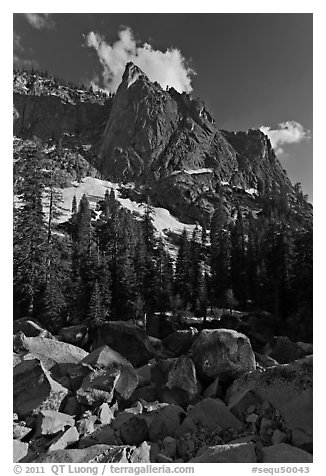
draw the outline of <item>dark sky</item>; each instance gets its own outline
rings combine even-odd
[[[95,50],[85,46],[85,35],[92,31],[104,36],[108,45],[118,40],[118,32],[123,26],[131,28],[137,41],[150,43],[154,49],[163,51],[171,47],[179,49],[189,64],[197,73],[192,82],[192,95],[204,99],[221,129],[242,130],[264,126],[279,130],[279,124],[288,121],[299,122],[301,134],[288,136],[278,144],[279,152],[278,156],[293,182],[300,182],[312,202],[312,137],[312,86],[313,76],[312,31],[313,27],[312,14],[221,14],[217,13],[203,14],[76,14],[54,14],[47,18],[44,24],[32,24],[24,14],[14,14],[14,37],[17,41],[15,52],[21,63],[36,61],[39,67],[57,76],[77,82],[91,80],[96,73],[101,78],[102,68]]]

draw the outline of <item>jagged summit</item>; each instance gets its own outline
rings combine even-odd
[[[295,202],[295,190],[277,158],[267,136],[260,131],[252,129],[246,132],[231,132],[220,129],[204,102],[185,93],[180,94],[173,87],[165,91],[157,82],[151,82],[144,72],[131,61],[126,66],[120,86],[114,96],[104,98],[91,90],[71,89],[57,84],[53,79],[30,73],[14,75],[14,134],[18,137],[61,138],[65,135],[91,148],[92,160],[104,179],[120,183],[134,182],[139,187],[146,187],[153,204],[167,209],[184,223],[208,222],[220,198],[225,199],[230,216],[239,205],[258,214],[262,206],[261,198],[272,189]]]
[[[122,77],[122,83],[120,84],[126,84],[128,88],[140,78],[149,81],[149,80],[145,73],[136,65],[132,62],[127,62],[126,67]]]

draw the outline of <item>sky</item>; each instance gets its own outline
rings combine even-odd
[[[97,13],[33,14],[16,13],[13,18],[14,64],[19,67],[45,69],[52,74],[71,81],[100,87],[113,92],[118,86],[126,63],[131,60],[142,69],[151,80],[159,82],[163,87],[170,86],[204,100],[211,111],[219,128],[235,131],[258,127],[269,136],[278,157],[293,183],[301,181],[304,193],[313,201],[313,145],[312,141],[313,125],[313,15],[300,13],[236,14],[217,13],[199,14],[184,13],[130,14]]]

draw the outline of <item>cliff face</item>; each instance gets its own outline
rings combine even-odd
[[[201,215],[211,215],[218,198],[226,195],[231,209],[233,205],[249,201],[249,207],[258,209],[255,199],[258,195],[259,183],[271,182],[280,190],[291,192],[292,186],[281,165],[276,158],[268,138],[259,129],[236,133],[219,130],[214,120],[202,101],[193,99],[185,93],[180,94],[173,89],[165,91],[156,83],[152,83],[138,67],[129,62],[117,92],[103,137],[99,147],[98,166],[104,175],[121,181],[131,181],[148,186],[150,195],[156,204],[167,207],[183,219],[197,219]]]
[[[89,90],[84,90],[69,86],[62,85],[53,78],[41,77],[37,74],[22,72],[14,74],[14,89],[13,103],[14,107],[14,122],[13,131],[15,136],[29,138],[35,136],[45,140],[51,138],[58,140],[64,134],[74,135],[85,142],[94,143],[98,141],[102,134],[112,105],[112,99],[100,93]]]
[[[289,202],[296,203],[295,194],[291,183],[276,157],[267,136],[257,129],[244,132],[231,132],[219,130],[215,121],[203,102],[184,93],[180,94],[172,88],[164,91],[158,83],[152,83],[138,67],[130,62],[126,67],[121,83],[114,98],[103,93],[60,84],[56,80],[29,73],[17,73],[14,77],[14,134],[19,137],[38,137],[45,140],[51,138],[58,139],[67,133],[82,144],[90,144],[92,160],[104,178],[117,182],[134,182],[143,193],[142,198],[150,197],[153,205],[165,207],[183,222],[208,222],[219,199],[223,197],[230,214],[238,207],[258,212],[262,206],[261,199],[268,189],[288,197]]]

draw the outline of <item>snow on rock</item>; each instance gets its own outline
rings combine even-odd
[[[98,201],[104,198],[106,190],[110,192],[113,188],[116,198],[121,206],[128,210],[141,216],[145,214],[146,204],[133,201],[128,198],[121,198],[119,192],[119,184],[112,182],[98,179],[91,177],[85,177],[80,183],[73,182],[71,187],[60,190],[62,193],[63,203],[61,204],[62,214],[57,221],[61,223],[69,219],[71,215],[72,201],[75,194],[77,202],[77,204],[85,193],[88,198],[91,208],[95,210]],[[185,227],[188,233],[192,233],[196,225],[184,224],[171,215],[167,209],[156,207],[151,207],[151,215],[153,219],[153,223],[158,233],[163,234],[167,231],[172,231],[177,233],[181,233]]]
[[[245,192],[251,195],[255,195],[258,196],[259,194],[257,189],[253,188],[248,188],[250,189],[245,189]]]
[[[215,171],[211,168],[201,168],[199,169],[192,169],[184,170],[184,172],[190,175],[206,173],[212,173]]]

